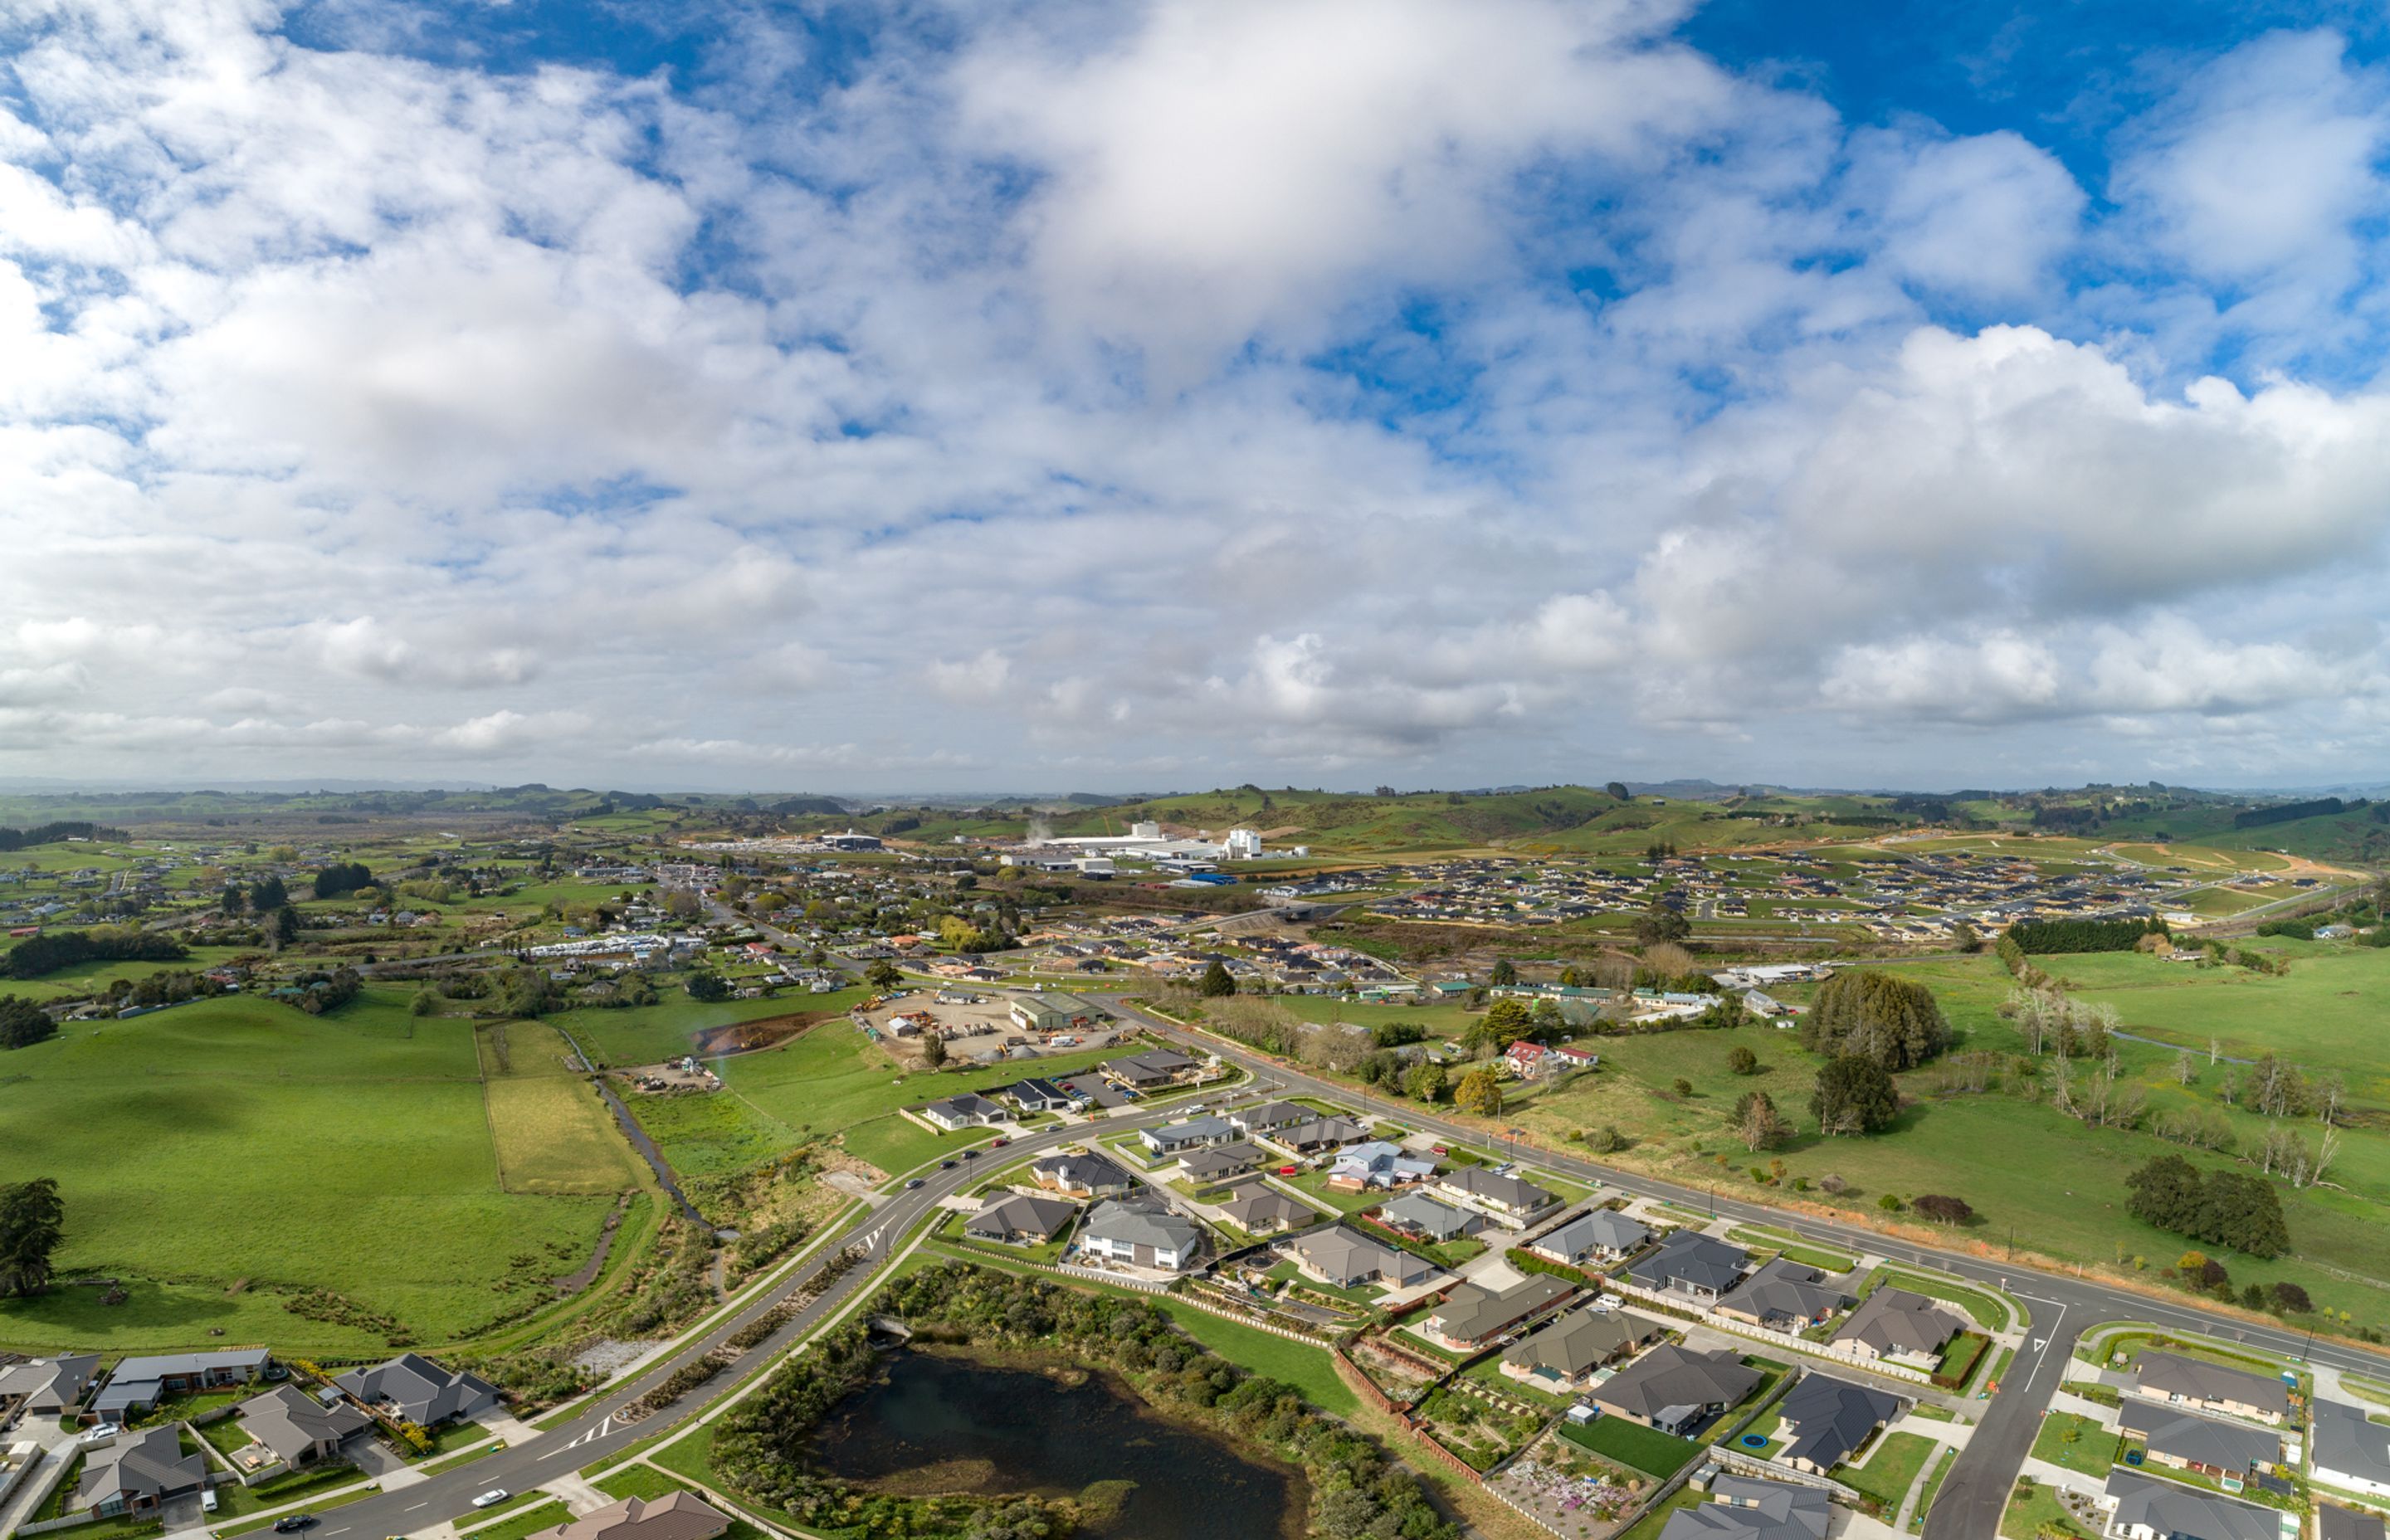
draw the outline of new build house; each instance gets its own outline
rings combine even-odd
[[[1781,1415],[1779,1431],[1787,1441],[1780,1457],[1791,1468],[1822,1475],[1849,1459],[1880,1428],[1899,1415],[1903,1405],[1897,1396],[1824,1374],[1807,1373],[1778,1403]]]
[[[420,1354],[408,1353],[379,1365],[349,1371],[336,1378],[335,1384],[360,1403],[421,1427],[433,1428],[453,1420],[470,1419],[499,1405],[500,1392],[495,1385],[469,1371],[452,1370]]]
[[[2282,1421],[2290,1412],[2288,1388],[2278,1379],[2220,1366],[2153,1349],[2142,1351],[2139,1361],[2135,1390],[2142,1396],[2275,1423]]]
[[[1471,1282],[1459,1285],[1429,1315],[1420,1328],[1422,1335],[1448,1350],[1463,1353],[1478,1352],[1499,1337],[1558,1305],[1574,1292],[1574,1286],[1549,1274],[1536,1273],[1499,1291]]]
[[[2111,1471],[2104,1492],[2115,1504],[2110,1528],[2127,1540],[2279,1540],[2281,1523],[2276,1511],[2205,1492],[2178,1482],[2144,1475],[2119,1466]]]
[[[1716,1301],[1714,1308],[1720,1314],[1776,1330],[1796,1332],[1822,1322],[1852,1303],[1849,1296],[1826,1281],[1826,1276],[1815,1268],[1778,1256],[1761,1266]]]
[[[242,1403],[237,1411],[243,1431],[284,1466],[296,1469],[336,1457],[342,1443],[372,1427],[372,1418],[344,1399],[321,1400],[286,1383]]]
[[[138,1517],[155,1514],[164,1502],[202,1490],[208,1467],[201,1454],[183,1455],[178,1424],[168,1422],[135,1432],[120,1432],[107,1444],[87,1450],[73,1505],[105,1517],[126,1515]]]
[[[18,1411],[32,1417],[60,1417],[81,1406],[96,1378],[100,1360],[97,1354],[64,1354],[47,1358],[39,1358],[0,1368],[0,1426]]]
[[[1951,1311],[1929,1298],[1899,1288],[1881,1287],[1864,1300],[1834,1335],[1831,1342],[1861,1356],[1934,1372],[1947,1343],[1964,1329],[1964,1323]]]
[[[2215,1477],[2245,1481],[2257,1468],[2280,1461],[2282,1452],[2280,1435],[2248,1424],[2198,1415],[2173,1405],[2135,1398],[2123,1402],[2119,1409],[2119,1425],[2124,1434],[2143,1444],[2149,1462]]]
[[[1832,1515],[1827,1490],[1733,1475],[1719,1475],[1710,1485],[1711,1501],[1684,1508],[1670,1514],[1658,1540],[1825,1540]]]
[[[1432,1178],[1428,1185],[1437,1195],[1488,1214],[1514,1227],[1558,1201],[1553,1194],[1513,1175],[1501,1175],[1484,1168],[1464,1166]]]
[[[1502,1354],[1500,1373],[1552,1394],[1574,1394],[1591,1389],[1598,1371],[1656,1339],[1664,1328],[1657,1319],[1623,1310],[1600,1311],[1587,1308],[1574,1311],[1509,1347]]]
[[[1349,1288],[1374,1283],[1389,1290],[1407,1289],[1436,1275],[1434,1265],[1407,1251],[1372,1240],[1342,1225],[1298,1237],[1283,1244],[1284,1251],[1303,1270],[1335,1288]]]
[[[952,1097],[932,1102],[918,1110],[919,1116],[940,1129],[947,1132],[1006,1122],[1012,1114],[1001,1104],[975,1093],[966,1092]]]
[[[1654,1233],[1651,1227],[1617,1211],[1598,1209],[1577,1216],[1525,1243],[1526,1250],[1549,1261],[1580,1267],[1619,1260],[1647,1246]]]
[[[1696,1305],[1713,1305],[1740,1281],[1750,1259],[1741,1249],[1688,1228],[1669,1233],[1657,1248],[1630,1265],[1628,1275],[1637,1284],[1655,1291],[1677,1295]]]
[[[2390,1498],[2390,1428],[2372,1422],[2364,1409],[2347,1404],[2318,1399],[2314,1406],[2311,1454],[2313,1472],[2318,1481],[2379,1498]]]
[[[1713,1416],[1741,1400],[1763,1381],[1761,1373],[1743,1365],[1733,1352],[1695,1350],[1664,1342],[1624,1367],[1593,1392],[1593,1400],[1606,1411],[1668,1433],[1684,1434],[1703,1425]]]
[[[1009,1244],[1034,1244],[1050,1240],[1066,1227],[1078,1212],[1076,1205],[1059,1200],[1014,1193],[985,1204],[964,1222],[963,1230],[968,1238]]]
[[[1112,1197],[1125,1194],[1138,1184],[1128,1171],[1104,1155],[1065,1152],[1040,1158],[1029,1169],[1039,1185],[1070,1196],[1084,1198]]]
[[[1105,1200],[1092,1208],[1079,1235],[1079,1248],[1096,1257],[1171,1272],[1186,1271],[1201,1263],[1208,1248],[1202,1228],[1196,1221],[1172,1212],[1158,1200],[1143,1197]]]
[[[1207,1116],[1157,1127],[1149,1127],[1139,1133],[1140,1141],[1150,1154],[1158,1159],[1176,1157],[1195,1149],[1229,1143],[1237,1139],[1239,1131],[1224,1119]]]
[[[270,1365],[270,1354],[263,1348],[236,1351],[129,1357],[121,1361],[95,1399],[92,1408],[105,1418],[117,1418],[154,1407],[161,1398],[251,1382],[263,1376]]]

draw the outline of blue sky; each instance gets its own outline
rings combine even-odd
[[[2390,417],[2380,382],[2390,193],[2390,26],[2378,7],[2226,4],[1977,6],[1399,0],[781,7],[27,0],[0,24],[0,774],[128,778],[453,776],[731,788],[1143,787],[1244,781],[1426,785],[1670,776],[1924,787],[2110,779],[2288,785],[2378,776],[2390,705],[2380,595]]]

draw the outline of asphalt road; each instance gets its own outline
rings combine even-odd
[[[2064,1274],[1914,1244],[1874,1232],[1742,1201],[1537,1148],[1524,1156],[1561,1175],[1677,1202],[1745,1222],[1763,1223],[1924,1269],[1998,1285],[2026,1305],[2031,1328],[1977,1430],[1947,1479],[1925,1528],[1925,1540],[1993,1540],[2006,1495],[2028,1451],[2049,1394],[2063,1373],[2063,1363],[2083,1328],[2108,1320],[2145,1321],[2250,1343],[2287,1357],[2378,1375],[2390,1368],[2384,1356],[2291,1329],[2256,1325]],[[1510,1143],[1428,1114],[1420,1104],[1378,1097],[1142,1013],[1119,996],[1098,996],[1123,1017],[1142,1022],[1159,1035],[1202,1047],[1291,1091],[1378,1110],[1406,1125],[1497,1154],[1512,1153]]]
[[[926,1174],[922,1188],[900,1192],[888,1202],[863,1214],[829,1244],[751,1304],[623,1383],[610,1387],[583,1415],[535,1438],[415,1484],[326,1511],[309,1540],[338,1540],[403,1534],[472,1517],[471,1497],[495,1487],[520,1494],[571,1473],[715,1397],[754,1370],[778,1358],[876,1281],[882,1267],[905,1247],[916,1226],[939,1200],[975,1182],[989,1161],[983,1157]],[[711,1352],[734,1333],[796,1292],[842,1250],[859,1243],[867,1261],[847,1272],[791,1320],[681,1401],[642,1421],[621,1421],[616,1415],[683,1366]],[[1085,1126],[1066,1126],[1017,1137],[1002,1154],[1006,1161],[1091,1136]],[[1101,1126],[1106,1131],[1160,1121],[1177,1114],[1176,1106],[1108,1118]]]

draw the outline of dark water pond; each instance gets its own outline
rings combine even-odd
[[[880,1380],[849,1398],[825,1420],[808,1454],[823,1472],[855,1485],[921,1495],[960,1493],[1077,1496],[1096,1483],[1135,1483],[1118,1508],[1079,1533],[1105,1540],[1206,1540],[1300,1535],[1307,1496],[1301,1477],[1246,1458],[1227,1444],[1158,1417],[1126,1388],[1100,1375],[1044,1373],[941,1352],[904,1351],[892,1355]]]

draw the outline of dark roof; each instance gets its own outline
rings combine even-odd
[[[1827,1375],[1812,1373],[1804,1376],[1779,1404],[1783,1421],[1798,1430],[1783,1452],[1788,1459],[1805,1459],[1825,1469],[1837,1466],[1864,1443],[1877,1426],[1897,1416],[1901,1404],[1896,1396]]]
[[[2314,1404],[2312,1458],[2315,1467],[2390,1484],[2390,1428],[2371,1422],[2363,1409],[2346,1404],[2318,1399]]]
[[[1438,1178],[1444,1185],[1481,1199],[1501,1202],[1514,1209],[1531,1211],[1552,1201],[1554,1195],[1515,1176],[1498,1175],[1490,1171],[1472,1167],[1461,1167]]]
[[[241,1404],[238,1410],[244,1431],[285,1462],[295,1466],[320,1443],[335,1444],[372,1426],[372,1418],[343,1399],[326,1404],[286,1383]]]
[[[2319,1540],[2385,1540],[2384,1521],[2381,1516],[2321,1503],[2318,1508]]]
[[[1711,1484],[1712,1501],[1685,1508],[1670,1514],[1659,1540],[1825,1540],[1831,1518],[1830,1498],[1825,1490],[1721,1473]]]
[[[1045,1157],[1033,1162],[1032,1171],[1040,1174],[1056,1176],[1060,1186],[1085,1190],[1093,1190],[1106,1187],[1133,1185],[1134,1179],[1126,1170],[1108,1157],[1092,1153],[1072,1154],[1064,1153]]]
[[[2144,1434],[2151,1450],[2198,1464],[2230,1470],[2242,1470],[2281,1458],[2281,1440],[2278,1434],[2243,1424],[2198,1416],[2167,1404],[2128,1398],[2120,1406],[2120,1426],[2127,1431]]]
[[[1719,1309],[1736,1311],[1765,1319],[1774,1315],[1809,1320],[1822,1317],[1848,1303],[1849,1296],[1838,1289],[1824,1284],[1824,1275],[1814,1268],[1779,1257],[1767,1262],[1716,1303]]]
[[[1625,1347],[1649,1334],[1654,1328],[1650,1319],[1618,1311],[1601,1312],[1580,1308],[1504,1350],[1503,1360],[1528,1368],[1547,1367],[1572,1377],[1601,1363]]]
[[[109,1444],[86,1452],[84,1472],[76,1496],[84,1507],[117,1494],[153,1499],[198,1489],[204,1484],[207,1466],[201,1454],[182,1455],[178,1424],[166,1423],[137,1432],[120,1432]]]
[[[1594,1392],[1595,1401],[1647,1418],[1672,1408],[1734,1404],[1761,1382],[1762,1374],[1742,1365],[1735,1354],[1727,1351],[1699,1352],[1676,1344],[1662,1344],[1625,1367]]]
[[[1628,1275],[1646,1287],[1665,1288],[1675,1279],[1722,1292],[1730,1288],[1747,1262],[1748,1254],[1741,1249],[1691,1229],[1679,1229],[1664,1238],[1656,1251],[1632,1264]]]
[[[2139,1383],[2147,1389],[2203,1401],[2229,1401],[2280,1413],[2288,1412],[2288,1391],[2280,1380],[2155,1350],[2144,1350],[2139,1360]]]
[[[1598,1209],[1572,1219],[1530,1243],[1530,1248],[1566,1257],[1580,1256],[1599,1248],[1623,1253],[1635,1251],[1649,1241],[1653,1231],[1647,1225],[1613,1210]]]
[[[1929,1298],[1895,1287],[1882,1287],[1867,1297],[1833,1338],[1834,1342],[1861,1341],[1881,1354],[1933,1354],[1965,1327],[1956,1315]]]
[[[453,1371],[419,1354],[408,1352],[380,1365],[347,1372],[335,1379],[335,1384],[366,1404],[386,1400],[397,1406],[404,1417],[420,1426],[430,1427],[455,1417],[475,1413],[498,1400],[497,1387],[468,1371]]]
[[[1076,1205],[1057,1200],[1016,1193],[984,1206],[964,1223],[965,1234],[1008,1238],[1016,1234],[1031,1234],[1049,1239],[1068,1225],[1077,1212]]]
[[[1475,1284],[1464,1284],[1453,1290],[1430,1318],[1432,1323],[1446,1337],[1457,1341],[1478,1341],[1497,1333],[1570,1293],[1574,1286],[1548,1274],[1535,1273],[1506,1290],[1495,1291]]]
[[[2113,1519],[2117,1526],[2143,1525],[2172,1540],[2278,1540],[2281,1523],[2275,1511],[2208,1494],[2187,1485],[2116,1468],[2111,1472],[2104,1491],[2118,1503]]]

